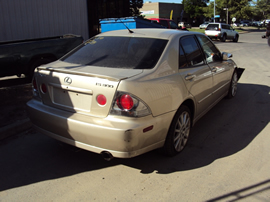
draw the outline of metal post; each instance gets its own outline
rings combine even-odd
[[[227,9],[227,25],[228,23],[228,7]]]
[[[223,10],[227,10],[226,15],[226,24],[228,24],[228,8],[223,8]]]
[[[214,24],[215,22],[215,0],[214,1]]]

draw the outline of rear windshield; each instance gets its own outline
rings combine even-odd
[[[219,26],[218,24],[209,24],[206,29],[207,30],[218,30]]]
[[[114,36],[103,37],[94,37],[90,39],[80,46],[75,50],[64,57],[61,60],[66,62],[84,65],[87,65],[103,67],[119,68],[136,69],[149,69],[153,68],[159,59],[167,43],[167,40],[159,39],[147,38],[125,37],[112,37]]]

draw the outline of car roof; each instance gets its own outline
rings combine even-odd
[[[161,20],[172,21],[172,20],[165,18],[149,18],[149,20]]]
[[[169,39],[175,36],[181,36],[193,34],[198,34],[205,35],[199,32],[183,31],[171,29],[153,28],[139,28],[137,29],[130,29],[134,32],[132,33],[130,33],[127,29],[111,31],[105,32],[98,35],[99,36],[114,36],[135,37],[154,38]]]

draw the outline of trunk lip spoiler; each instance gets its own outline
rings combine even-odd
[[[117,81],[123,80],[128,78],[130,77],[115,78],[115,77],[103,75],[90,73],[74,71],[71,70],[57,69],[49,67],[45,67],[41,66],[39,67],[37,67],[37,71],[43,70],[47,71],[63,73],[70,74],[85,76],[92,77],[96,77],[109,80],[110,81],[114,81],[119,82]]]

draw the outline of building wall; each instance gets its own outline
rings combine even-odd
[[[89,38],[88,23],[86,0],[0,0],[0,41],[6,41],[27,39],[32,38],[47,37],[68,34],[82,35],[85,39]]]
[[[146,2],[140,10],[145,17],[146,18],[170,18],[171,12],[173,9],[173,14],[172,16],[173,20],[177,23],[179,22],[181,18],[181,14],[183,10],[183,6],[182,4],[172,3],[162,3],[158,2],[152,3],[148,3]]]
[[[140,13],[141,11],[143,16],[144,14],[145,18],[159,18],[159,2],[154,2],[156,3],[144,3],[142,9],[141,7],[140,11]]]

